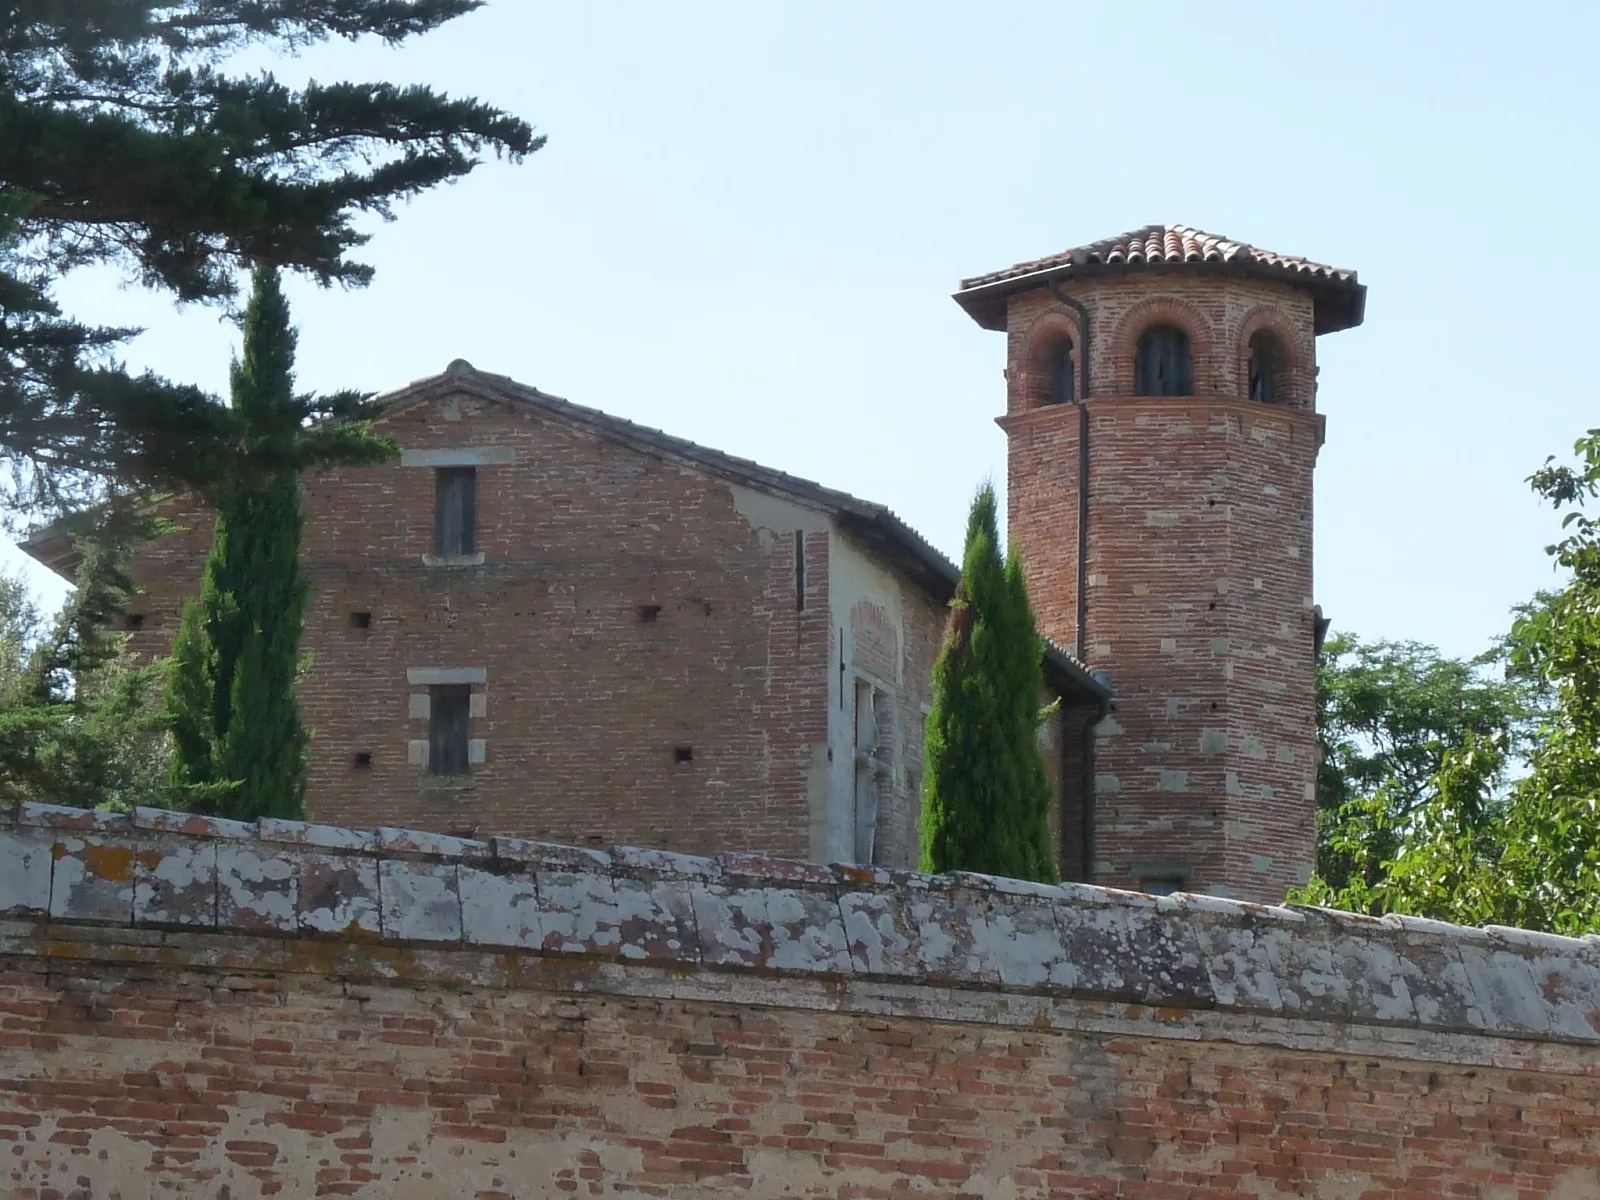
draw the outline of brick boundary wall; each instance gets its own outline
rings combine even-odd
[[[0,1124],[0,1194],[20,1198],[349,1195],[498,1200],[546,1195],[957,1196],[1389,1200],[1470,1195],[1502,1200],[1600,1195],[1600,943],[1579,939],[1188,896],[1158,898],[1076,884],[1036,885],[963,874],[939,877],[728,854],[708,859],[626,847],[605,853],[499,837],[481,842],[392,829],[367,832],[267,819],[253,825],[147,810],[123,817],[29,804],[0,817]]]

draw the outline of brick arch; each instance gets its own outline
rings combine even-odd
[[[1111,343],[1113,393],[1119,395],[1133,395],[1135,382],[1134,360],[1138,340],[1146,330],[1156,325],[1171,324],[1188,334],[1196,395],[1218,391],[1220,383],[1213,328],[1209,320],[1195,307],[1177,297],[1153,297],[1135,305],[1120,319]]]
[[[1277,339],[1283,355],[1281,387],[1282,399],[1275,404],[1288,408],[1309,409],[1314,407],[1314,383],[1315,377],[1314,354],[1301,328],[1278,305],[1262,304],[1249,311],[1240,323],[1236,343],[1239,389],[1242,398],[1248,398],[1250,343],[1256,333],[1264,331],[1272,333]]]
[[[1082,398],[1082,339],[1077,318],[1061,309],[1041,314],[1029,327],[1016,360],[1011,383],[1010,412],[1030,411],[1048,404],[1051,382],[1051,354],[1064,339],[1071,342],[1078,372],[1077,395]]]

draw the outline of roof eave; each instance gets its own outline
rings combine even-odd
[[[62,532],[52,532],[17,543],[18,548],[39,564],[69,582],[73,582],[82,557],[70,535]]]
[[[1054,685],[1058,693],[1063,693],[1069,688],[1074,688],[1089,695],[1098,702],[1108,702],[1114,694],[1110,686],[1092,673],[1080,662],[1057,644],[1046,639],[1044,665],[1047,683]]]
[[[941,602],[947,602],[953,597],[960,578],[959,568],[913,529],[887,510],[863,509],[838,509],[834,515],[843,530],[868,543],[925,588],[930,595]]]
[[[1317,334],[1335,332],[1361,325],[1364,315],[1366,287],[1354,278],[1335,279],[1259,261],[1198,261],[1141,263],[1070,262],[960,290],[952,297],[980,327],[1002,333],[1007,327],[1007,302],[1011,296],[1049,286],[1052,281],[1099,278],[1118,275],[1163,275],[1208,274],[1238,278],[1261,278],[1286,283],[1312,293],[1315,303],[1314,327]]]

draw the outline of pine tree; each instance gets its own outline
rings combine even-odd
[[[77,266],[105,263],[184,302],[229,302],[240,266],[261,262],[300,272],[324,284],[364,285],[372,268],[351,258],[370,235],[355,228],[359,216],[391,217],[394,203],[468,174],[490,152],[518,161],[544,142],[525,122],[479,102],[392,83],[316,82],[294,91],[267,74],[230,74],[239,50],[292,52],[332,38],[375,36],[392,44],[429,32],[481,5],[475,0],[39,0],[0,6],[0,469],[0,507],[61,510],[100,498],[108,484],[151,489],[211,487],[233,474],[239,437],[234,411],[195,388],[125,371],[112,355],[135,330],[92,327],[64,315],[51,292]],[[346,461],[352,446],[321,423],[314,434],[283,446],[297,464]],[[354,399],[309,404],[313,416],[350,415]]]
[[[307,733],[302,725],[295,690],[308,588],[299,571],[299,548],[303,528],[298,475],[290,469],[246,473],[222,488],[212,548],[206,564],[200,599],[188,602],[175,644],[168,697],[175,742],[173,777],[176,787],[224,785],[203,794],[196,807],[230,817],[302,817],[304,809]],[[276,270],[259,267],[246,315],[243,353],[232,369],[232,403],[252,441],[266,450],[258,461],[279,461],[270,443],[295,439],[299,420],[291,389],[295,336]]]
[[[1037,733],[1049,710],[1041,710],[1043,641],[1037,631],[1022,567],[1015,555],[1001,559],[994,489],[986,484],[977,495],[969,516],[962,572],[934,677],[934,702],[926,724],[925,749],[926,764],[922,816],[923,870],[936,873],[959,870],[1047,882],[1059,881],[1050,832],[1051,789]]]

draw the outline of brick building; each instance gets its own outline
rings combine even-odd
[[[565,401],[459,362],[390,396],[381,426],[405,447],[399,463],[306,476],[304,565],[313,589],[305,642],[314,659],[302,696],[313,740],[310,807],[317,820],[709,852],[746,848],[799,858],[906,866],[916,861],[923,718],[956,567],[885,508]],[[1167,892],[1179,888],[1275,902],[1310,870],[1314,833],[1314,658],[1320,623],[1312,598],[1311,476],[1324,425],[1315,408],[1315,336],[1360,323],[1365,291],[1352,274],[1179,227],[1155,226],[964,282],[955,299],[982,326],[1008,333],[1009,533],[1024,555],[1049,653],[1046,679],[1064,704],[1044,736],[1057,785],[1061,867],[1068,878]],[[146,547],[134,565],[145,599],[131,619],[135,644],[153,654],[168,646],[210,543],[210,517],[179,499],[163,510],[185,530]],[[71,566],[68,540],[44,531],[27,548],[57,570]]]
[[[508,833],[585,845],[625,843],[697,852],[747,848],[820,861],[916,865],[924,719],[931,699],[931,673],[959,569],[885,508],[556,398],[461,362],[388,396],[380,426],[405,448],[398,463],[305,475],[303,567],[312,587],[304,643],[313,663],[301,690],[304,718],[313,731],[308,806],[314,819],[357,826],[401,825],[457,833]],[[212,516],[181,498],[160,508],[181,530],[144,546],[133,565],[143,595],[129,619],[134,647],[148,654],[166,653],[211,542]],[[1085,740],[1109,692],[1068,655],[1052,648],[1046,659],[1047,684],[1064,702],[1045,734],[1064,808],[1076,810],[1087,784]],[[28,549],[58,571],[72,569],[70,540],[46,531]]]
[[[1312,589],[1312,474],[1325,426],[1316,408],[1315,337],[1361,323],[1366,292],[1354,273],[1258,249],[1185,227],[1157,225],[965,281],[955,299],[981,326],[1007,333],[1009,530],[1027,565],[1042,629],[1110,683],[1116,695],[1108,719],[1098,728],[1095,790],[1066,824],[1084,826],[1094,883],[1162,890],[1180,888],[1275,902],[1308,875],[1315,851],[1315,658],[1323,627]]]

